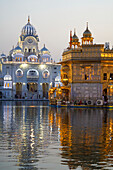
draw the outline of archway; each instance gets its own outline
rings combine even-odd
[[[16,96],[14,97],[21,98],[22,96],[22,84],[23,83],[20,82],[16,83]]]
[[[37,92],[38,90],[38,84],[37,83],[29,82],[31,83],[27,83],[27,86],[28,92]]]
[[[43,95],[43,99],[45,96],[46,100],[48,97],[48,93],[49,87],[48,83],[43,83],[42,85]]]

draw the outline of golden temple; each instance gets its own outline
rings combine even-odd
[[[51,100],[55,98],[59,100],[63,100],[71,102],[72,101],[89,101],[94,104],[98,100],[108,102],[106,101],[112,102],[113,100],[113,49],[109,49],[109,45],[105,47],[104,44],[94,44],[93,41],[92,33],[90,31],[88,27],[88,22],[86,28],[86,29],[83,34],[83,37],[81,38],[82,42],[80,45],[79,39],[76,34],[75,30],[74,29],[74,34],[72,37],[72,31],[70,31],[70,38],[69,47],[65,50],[64,51],[62,55],[62,61],[60,62],[61,66],[61,81],[63,84],[63,86],[56,87],[52,87],[49,91],[49,99]],[[54,95],[55,92],[55,97]]]

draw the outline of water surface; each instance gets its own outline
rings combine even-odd
[[[0,105],[0,170],[32,170],[45,169],[50,170],[59,169],[63,170],[70,169],[84,170],[99,169],[113,169],[113,110],[99,109],[75,109],[59,108],[49,107],[47,102],[2,102],[1,100]]]

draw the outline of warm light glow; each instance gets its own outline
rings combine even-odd
[[[21,64],[20,67],[23,68],[27,68],[28,64],[24,63],[25,64]]]
[[[40,68],[43,69],[47,66],[44,65],[40,65]]]

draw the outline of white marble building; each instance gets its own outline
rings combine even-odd
[[[34,27],[31,25],[29,17],[28,18],[28,22],[22,29],[21,34],[19,38],[18,45],[9,52],[9,56],[7,56],[3,54],[1,54],[0,59],[0,98],[7,99],[19,98],[32,99],[43,99],[48,98],[48,91],[51,85],[54,86],[55,84],[55,79],[59,74],[60,76],[60,70],[61,66],[60,64],[56,64],[51,57],[49,50],[44,46],[40,51],[38,47],[39,39],[39,38]]]

